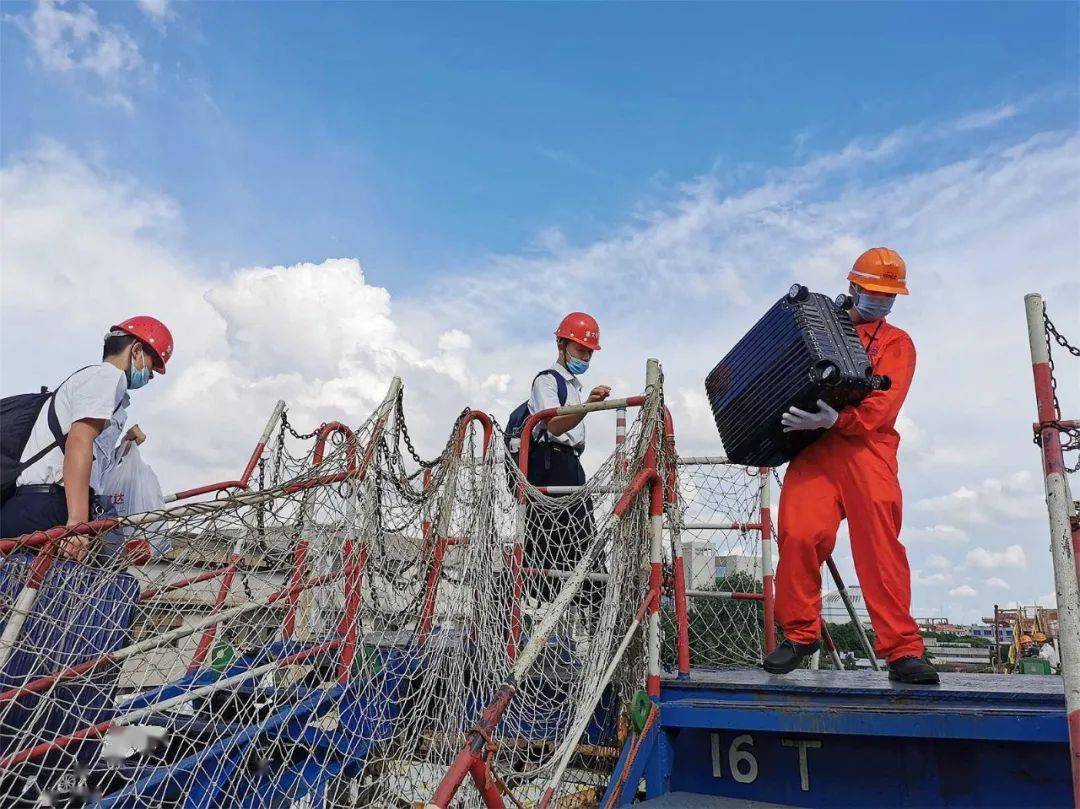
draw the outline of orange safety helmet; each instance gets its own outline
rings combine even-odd
[[[848,280],[871,292],[905,295],[909,294],[906,284],[906,263],[896,251],[883,247],[875,247],[868,250],[858,257],[848,275]]]
[[[572,312],[563,318],[554,334],[558,337],[569,340],[595,351],[602,350],[599,341],[600,335],[598,323],[592,316],[582,312]]]
[[[143,315],[129,318],[116,325],[112,326],[110,330],[118,330],[130,335],[150,347],[153,361],[152,368],[157,373],[164,374],[166,364],[172,355],[174,346],[173,338],[169,329],[160,321],[153,317]]]

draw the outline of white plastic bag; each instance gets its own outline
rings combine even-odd
[[[116,459],[103,475],[100,495],[108,516],[121,518],[131,515],[164,508],[164,498],[160,484],[154,471],[142,458],[137,445],[131,442],[122,442],[116,453]],[[160,532],[154,524],[135,527],[123,526],[113,533],[120,546],[133,539],[147,539],[154,557],[164,554],[171,546],[171,540]]]

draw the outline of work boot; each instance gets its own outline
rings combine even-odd
[[[899,659],[888,664],[889,674],[889,680],[909,684],[939,684],[939,675],[932,665],[921,657],[910,656]]]
[[[815,640],[808,644],[798,644],[784,638],[770,654],[765,657],[763,667],[766,672],[774,674],[786,674],[799,667],[803,660],[811,655],[820,648],[820,640]]]

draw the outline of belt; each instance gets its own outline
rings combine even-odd
[[[19,486],[15,489],[17,493],[36,494],[64,494],[64,485],[57,483],[51,484],[36,484]]]
[[[557,451],[565,453],[571,453],[578,457],[582,455],[584,451],[584,447],[579,448],[559,442],[545,442],[545,445],[548,446]]]

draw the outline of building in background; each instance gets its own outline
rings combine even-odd
[[[851,619],[839,592],[834,590],[823,594],[822,605],[822,616],[826,622],[840,624],[849,623]],[[860,623],[867,629],[871,628],[870,618],[859,586],[853,586],[846,589],[854,607]]]

